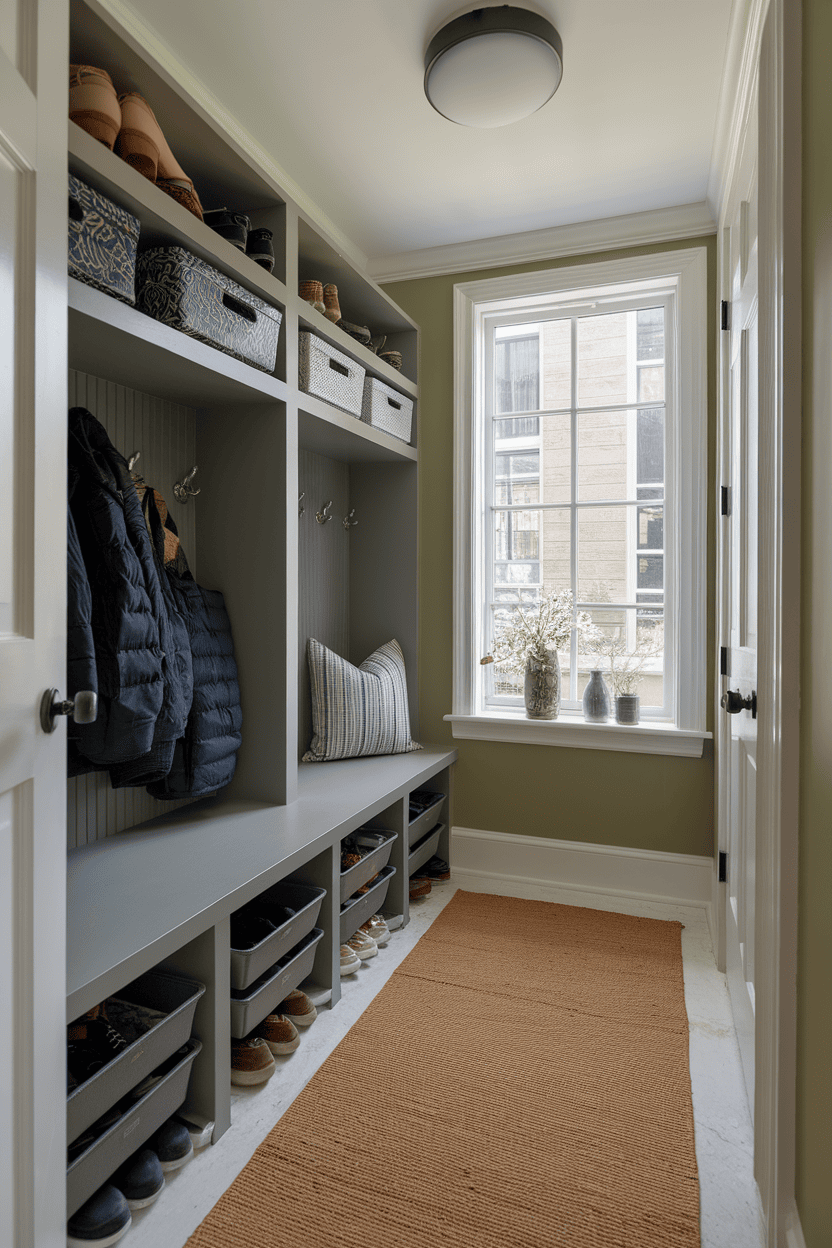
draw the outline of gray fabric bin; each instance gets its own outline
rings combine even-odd
[[[149,1138],[185,1101],[193,1060],[202,1048],[200,1040],[190,1039],[187,1044],[188,1051],[177,1065],[138,1101],[124,1112],[116,1122],[67,1167],[67,1217],[71,1216],[101,1185],[107,1181],[121,1164],[146,1142]]]
[[[361,414],[365,369],[326,341],[307,331],[299,331],[298,336],[298,383],[301,390],[325,401],[359,418]]]
[[[242,1039],[268,1015],[295,988],[311,973],[314,964],[316,947],[324,934],[323,930],[315,928],[273,969],[273,973],[262,976],[255,983],[248,994],[233,991],[230,1005],[232,1038]]]
[[[262,901],[266,905],[288,906],[298,912],[251,950],[241,950],[231,949],[231,988],[235,990],[245,989],[272,967],[294,946],[315,927],[326,890],[318,887],[287,882],[281,882],[266,891],[249,906],[256,911],[256,901]]]
[[[250,292],[198,257],[178,246],[151,249],[140,254],[137,261],[136,282],[136,305],[140,311],[188,335],[269,373],[274,371],[282,312]]]
[[[429,831],[439,822],[443,811],[442,803],[446,800],[446,794],[436,793],[437,802],[430,807],[410,822],[408,828],[408,846],[412,847]]]
[[[342,904],[388,863],[393,844],[398,834],[385,831],[373,832],[369,831],[353,833],[352,838],[363,848],[367,848],[371,851],[357,863],[340,874],[340,900]]]
[[[71,174],[68,178],[68,275],[133,306],[135,300],[135,275],[140,226],[139,219]]]
[[[397,869],[388,865],[381,869],[378,881],[371,885],[367,893],[350,900],[341,907],[340,922],[340,942],[345,943],[363,923],[380,910],[386,897],[390,882]]]
[[[435,855],[438,847],[440,837],[445,825],[440,823],[412,849],[408,857],[408,874],[412,875]]]
[[[126,1048],[116,1057],[70,1093],[67,1098],[67,1141],[71,1142],[185,1043],[190,1036],[196,1005],[206,989],[202,983],[161,971],[151,971],[135,980],[113,996],[143,1006],[164,1012],[167,1016]]]

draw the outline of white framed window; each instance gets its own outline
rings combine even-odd
[[[706,250],[694,249],[462,284],[455,286],[455,513],[454,694],[451,720],[455,736],[699,756],[705,736],[706,628],[707,337]],[[637,727],[585,724],[580,701],[590,668],[607,666],[605,658],[582,652],[576,631],[561,656],[563,695],[558,721],[527,721],[523,710],[521,677],[478,661],[489,651],[500,619],[549,590],[572,589],[576,610],[587,610],[605,636],[646,652],[640,689],[642,723]]]

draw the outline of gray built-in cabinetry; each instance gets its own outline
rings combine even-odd
[[[454,751],[428,747],[416,753],[315,765],[298,762],[312,731],[304,645],[311,634],[357,663],[393,636],[402,646],[407,666],[413,731],[417,739],[417,538],[418,328],[369,278],[354,269],[281,187],[93,1],[71,0],[71,61],[108,69],[119,91],[137,90],[150,102],[177,157],[195,183],[205,208],[227,206],[274,230],[276,269],[271,276],[74,124],[69,123],[69,170],[140,218],[141,245],[180,244],[283,312],[276,371],[271,376],[181,334],[92,288],[69,279],[70,402],[90,408],[125,456],[141,451],[140,471],[168,499],[197,580],[223,591],[232,623],[243,705],[243,740],[235,781],[218,799],[188,804],[155,802],[141,791],[114,793],[100,773],[69,781],[67,1020],[72,1019],[160,964],[186,973],[206,984],[193,1023],[202,1047],[194,1062],[188,1104],[216,1122],[215,1142],[230,1124],[229,914],[273,884],[289,877],[328,889],[316,924],[325,932],[316,949],[313,980],[338,1000],[340,839],[367,822],[397,833],[390,861],[395,869],[384,910],[408,917],[408,794],[419,787],[449,794]],[[300,391],[297,380],[298,331],[312,330],[415,402],[410,446]],[[344,317],[371,327],[404,355],[401,374],[391,368],[298,298],[298,282],[309,277],[337,284]],[[200,495],[185,507],[174,502],[172,484],[197,463]],[[449,805],[445,802],[438,851],[448,858]],[[315,513],[330,499],[332,520],[320,526]],[[347,530],[341,522],[352,508],[358,523]]]

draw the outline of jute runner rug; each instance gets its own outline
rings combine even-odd
[[[699,1204],[679,924],[540,902],[458,892],[294,1103],[189,1241],[189,1248],[434,1248],[692,1248],[699,1245]]]

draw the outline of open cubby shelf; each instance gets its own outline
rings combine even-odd
[[[273,231],[276,265],[271,276],[72,122],[69,128],[69,170],[140,219],[139,247],[177,245],[192,252],[283,314],[274,375],[252,367],[76,280],[69,281],[68,323],[71,394],[100,418],[124,455],[144,450],[140,471],[167,496],[182,473],[198,462],[201,495],[187,506],[171,503],[197,581],[223,592],[232,624],[243,706],[243,741],[233,782],[217,797],[170,807],[109,790],[104,773],[70,782],[74,814],[68,862],[67,1020],[71,1020],[154,967],[174,970],[206,985],[194,1015],[193,1034],[200,1042],[188,1088],[188,1108],[215,1122],[215,1142],[230,1125],[229,915],[282,879],[326,889],[316,926],[322,931],[308,981],[335,1006],[340,998],[340,846],[343,838],[367,822],[394,834],[385,911],[408,922],[408,797],[418,787],[449,794],[455,751],[432,746],[407,754],[316,764],[300,763],[311,729],[305,642],[311,635],[357,664],[393,636],[405,653],[413,737],[418,731],[417,517],[419,328],[292,199],[268,160],[259,165],[239,133],[223,127],[99,0],[70,0],[72,62],[107,68],[119,91],[138,90],[149,101],[178,160],[194,181],[205,208],[229,207]],[[414,404],[410,445],[299,389],[298,334],[310,329]],[[309,278],[337,284],[343,318],[387,337],[404,361],[399,373],[299,298],[298,281]],[[449,859],[449,812],[445,806],[438,853]],[[325,503],[333,523],[315,521]]]

